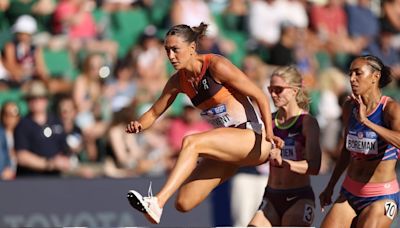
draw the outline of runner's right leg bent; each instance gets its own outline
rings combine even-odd
[[[239,165],[259,165],[267,160],[271,147],[271,143],[266,141],[263,136],[255,134],[252,130],[247,129],[227,128],[220,128],[202,133],[191,135],[184,138],[182,149],[176,163],[164,186],[154,199],[149,205],[156,202],[157,206],[157,211],[162,211],[162,208],[167,201],[177,190],[189,176],[195,168],[199,157],[204,157]],[[158,223],[161,215],[150,221]]]
[[[183,142],[182,149],[177,160],[176,164],[162,189],[157,195],[161,208],[165,203],[189,176],[195,168],[199,157],[203,157],[238,165],[257,165],[266,161],[269,155],[271,144],[265,140],[259,135],[255,134],[252,130],[247,129],[227,128],[220,128],[202,133],[186,136]]]

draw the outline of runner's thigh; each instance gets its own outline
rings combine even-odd
[[[340,195],[333,205],[324,219],[320,227],[322,228],[341,227],[350,227],[353,219],[355,216],[356,218],[356,214],[346,199],[343,195]]]
[[[299,200],[286,211],[283,216],[282,221],[282,226],[311,226],[314,220],[315,212],[315,204],[313,200],[307,199],[303,199]]]
[[[384,199],[375,202],[363,209],[359,216],[357,223],[357,227],[390,227],[390,226],[394,219],[396,219],[398,209],[396,203],[392,200],[388,199]]]
[[[219,160],[237,164],[240,165],[257,165],[263,162],[265,162],[269,155],[271,144],[265,140],[263,136],[257,134],[251,130],[247,129],[227,128],[220,128],[209,131],[189,136],[188,137],[189,143],[193,142],[195,146],[193,149],[197,150],[200,154],[200,156],[210,158],[215,160]]]

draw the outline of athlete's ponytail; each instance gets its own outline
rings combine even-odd
[[[192,29],[195,34],[196,34],[195,39],[196,43],[204,36],[206,35],[207,27],[208,29],[208,24],[206,24],[203,22],[201,22],[199,26],[193,26]]]
[[[175,35],[182,37],[186,42],[190,43],[195,42],[197,45],[199,40],[200,39],[204,36],[205,36],[208,25],[202,22],[201,22],[199,26],[190,27],[190,26],[184,24],[178,25],[173,26],[166,34],[166,36]]]

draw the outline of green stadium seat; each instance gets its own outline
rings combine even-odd
[[[151,24],[153,24],[158,28],[162,27],[166,25],[165,21],[169,16],[170,11],[171,7],[171,0],[153,0],[153,4],[151,8],[148,9],[148,12]]]
[[[140,36],[143,32],[146,27],[149,23],[147,16],[145,11],[141,9],[132,9],[134,10],[114,12],[111,16],[111,29],[113,37],[111,38],[119,44],[119,54],[118,52],[119,57],[124,57],[131,47],[136,44],[139,40]]]
[[[65,50],[51,50],[46,48],[43,52],[44,58],[45,63],[51,77],[56,77],[54,78],[60,77],[66,80],[73,81],[75,80],[78,74],[78,73],[71,60],[68,51],[64,49]]]
[[[227,26],[228,21],[225,21],[228,19],[225,15],[217,13],[216,12],[213,16],[213,17],[219,29],[219,32],[221,36],[225,37],[225,38],[234,42],[236,46],[236,50],[228,56],[227,56],[232,62],[234,64],[239,67],[241,67],[244,56],[245,58],[246,52],[246,46],[245,46],[248,39],[248,37],[246,33],[245,32],[231,29]]]

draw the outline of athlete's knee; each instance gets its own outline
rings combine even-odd
[[[194,206],[192,201],[193,200],[188,197],[180,197],[179,195],[175,203],[175,206],[177,210],[184,213],[184,212],[188,212],[192,210]]]
[[[197,136],[192,135],[188,135],[183,138],[182,145],[182,151],[193,151],[196,145],[196,142],[195,137]]]

